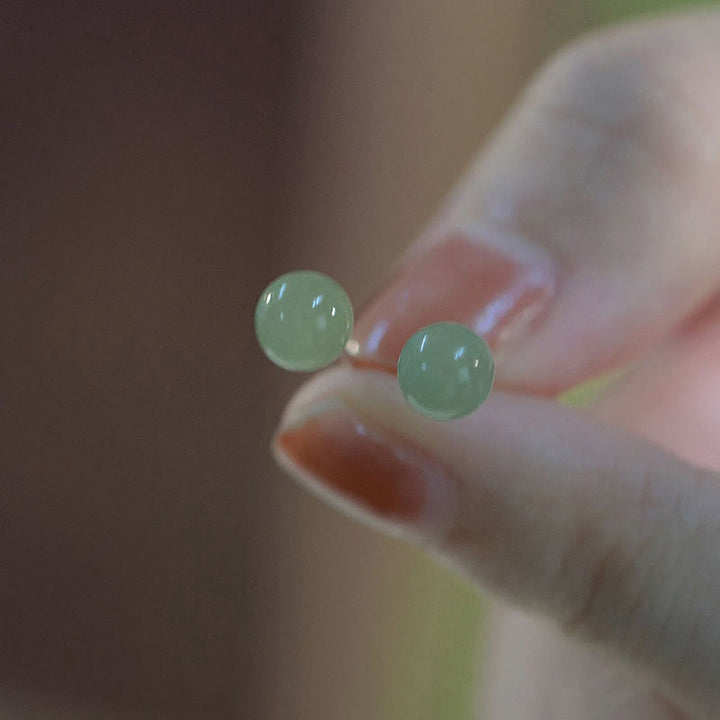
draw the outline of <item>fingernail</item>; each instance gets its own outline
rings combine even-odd
[[[444,321],[459,322],[472,328],[488,342],[497,358],[538,327],[550,306],[558,284],[558,275],[555,265],[545,253],[519,238],[499,233],[491,228],[479,226],[471,229],[464,228],[446,234],[426,248],[420,248],[411,254],[381,291],[370,301],[358,319],[353,336],[347,346],[348,357],[355,366],[382,369],[394,372],[403,345],[414,332],[428,324]]]
[[[425,452],[387,430],[371,424],[341,402],[334,400],[303,412],[301,417],[280,428],[272,446],[278,461],[313,492],[353,515],[358,515],[366,520],[371,517],[405,526],[413,526],[431,532],[445,526],[453,512],[455,493],[451,476],[440,463]]]

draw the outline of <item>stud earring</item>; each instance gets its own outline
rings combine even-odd
[[[341,354],[350,338],[353,327],[353,311],[351,301],[342,287],[327,275],[312,271],[296,271],[279,276],[265,288],[255,308],[255,329],[259,344],[269,359],[286,370],[308,372],[320,369],[334,362]],[[494,360],[487,343],[470,329],[458,323],[439,322],[420,329],[404,345],[397,364],[397,375],[400,388],[407,402],[420,413],[435,420],[451,420],[470,414],[487,399],[494,381]]]
[[[398,361],[397,372],[400,388],[407,402],[420,413],[435,420],[450,420],[464,416],[472,412],[486,400],[492,388],[494,377],[494,360],[487,343],[467,327],[456,323],[443,322],[433,324],[419,330],[405,343]]]
[[[327,275],[312,271],[296,271],[279,276],[265,288],[256,306],[254,319],[256,335],[261,348],[270,360],[286,370],[305,372],[318,370],[330,364],[340,356],[351,334],[353,325],[353,311],[350,299],[342,287]]]

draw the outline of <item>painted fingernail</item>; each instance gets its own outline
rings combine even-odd
[[[312,491],[352,514],[369,515],[385,521],[432,530],[444,526],[452,512],[455,494],[451,476],[441,464],[422,450],[386,430],[370,424],[341,402],[334,401],[303,413],[301,418],[280,429],[274,441],[273,448],[278,461]]]
[[[544,253],[519,238],[501,235],[488,227],[453,231],[427,249],[420,249],[411,254],[382,290],[372,299],[361,314],[347,348],[348,357],[355,366],[383,369],[393,372],[404,343],[418,329],[434,322],[451,321],[468,325],[489,343],[497,359],[516,342],[533,331],[541,321],[550,305],[558,284],[558,275],[555,265]]]

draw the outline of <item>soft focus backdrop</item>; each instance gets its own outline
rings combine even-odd
[[[459,720],[473,716],[483,636],[481,596],[410,548],[377,536],[321,505],[283,477],[271,462],[267,445],[283,403],[300,379],[270,366],[253,341],[252,314],[257,294],[277,273],[298,268],[320,269],[339,279],[359,307],[388,273],[389,266],[426,221],[533,71],[560,45],[581,32],[628,15],[692,3],[632,0],[272,0],[253,2],[15,2],[0,6],[0,337],[4,351],[0,360],[0,711],[3,717],[129,717],[387,720]]]

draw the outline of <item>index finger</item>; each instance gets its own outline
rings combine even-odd
[[[706,12],[613,30],[580,42],[551,63],[530,87],[499,133],[478,159],[431,227],[403,258],[396,273],[361,315],[349,348],[355,363],[394,370],[403,342],[418,328],[440,320],[463,322],[487,338],[497,355],[497,382],[501,386],[543,394],[556,393],[630,359],[672,331],[717,292],[720,286],[720,220],[715,188],[720,168],[720,13]]]

